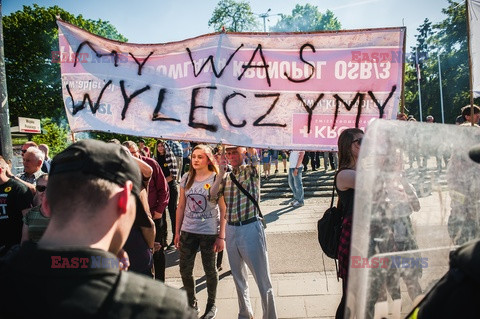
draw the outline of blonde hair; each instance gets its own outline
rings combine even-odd
[[[208,170],[214,172],[215,172],[217,175],[219,171],[215,161],[211,147],[207,145],[200,144],[196,146],[195,146],[190,155],[190,163],[192,163],[192,157],[194,152],[198,149],[203,150],[206,155],[207,155],[209,161],[208,166]],[[187,190],[193,185],[195,178],[196,174],[196,170],[191,167],[190,168],[188,172],[187,181],[185,187]]]

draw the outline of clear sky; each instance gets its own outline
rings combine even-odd
[[[161,43],[182,40],[214,31],[208,27],[208,22],[216,5],[219,0],[70,0],[41,0],[37,1],[23,0],[3,0],[2,14],[6,15],[22,9],[23,5],[30,5],[34,3],[47,7],[57,5],[76,15],[81,14],[86,18],[107,20],[116,27],[119,32],[128,38],[129,42],[140,43]],[[328,8],[338,17],[343,29],[350,29],[407,26],[407,52],[415,43],[416,28],[427,18],[434,23],[439,22],[445,18],[440,9],[447,7],[447,0],[316,0],[305,1],[301,0],[249,0],[250,4],[254,13],[258,14],[265,13],[270,8],[270,14],[282,13],[290,14],[295,5],[309,3],[318,7],[320,11],[325,12]],[[276,23],[278,16],[273,15],[266,20],[267,26],[272,26]]]

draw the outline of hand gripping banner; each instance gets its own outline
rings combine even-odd
[[[112,132],[130,135],[212,143],[219,143],[266,148],[309,150],[335,150],[338,136],[343,129],[353,127],[365,128],[372,119],[380,118],[389,119],[395,118],[401,91],[405,28],[396,28],[306,33],[223,33],[209,34],[182,41],[163,44],[140,44],[122,43],[101,38],[62,21],[58,21],[60,50],[52,57],[61,64],[63,97],[69,123],[73,132],[90,131]]]

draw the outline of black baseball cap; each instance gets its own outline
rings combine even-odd
[[[138,165],[133,158],[121,145],[89,139],[77,142],[69,146],[63,151],[55,156],[52,161],[49,175],[52,176],[64,173],[79,172],[90,174],[122,186],[129,180],[133,183],[132,192],[136,198],[136,203],[137,209],[134,225],[148,227],[151,225],[149,221],[143,205],[140,199],[140,194],[142,182],[142,176]]]

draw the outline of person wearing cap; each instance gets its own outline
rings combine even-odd
[[[269,268],[266,239],[262,218],[258,203],[260,197],[258,164],[259,160],[253,148],[249,148],[248,153],[244,147],[226,146],[226,153],[219,156],[219,174],[212,187],[211,196],[216,197],[222,189],[227,208],[226,217],[227,221],[226,230],[226,248],[233,278],[237,292],[239,308],[238,318],[253,318],[253,310],[250,300],[247,271],[247,265],[254,277],[260,293],[264,318],[272,319],[277,318],[275,303]],[[250,164],[244,165],[245,155],[249,160]],[[234,179],[242,186],[243,191],[235,184]],[[232,170],[227,172],[227,160]]]
[[[38,243],[26,242],[14,256],[0,262],[0,318],[33,318],[40,314],[44,317],[111,318],[195,318],[188,305],[185,293],[143,276],[120,270],[129,261],[117,259],[133,225],[148,227],[149,221],[140,200],[142,177],[137,163],[121,146],[93,140],[84,140],[71,145],[53,158],[46,195],[43,199],[42,208],[51,218],[47,229]]]

